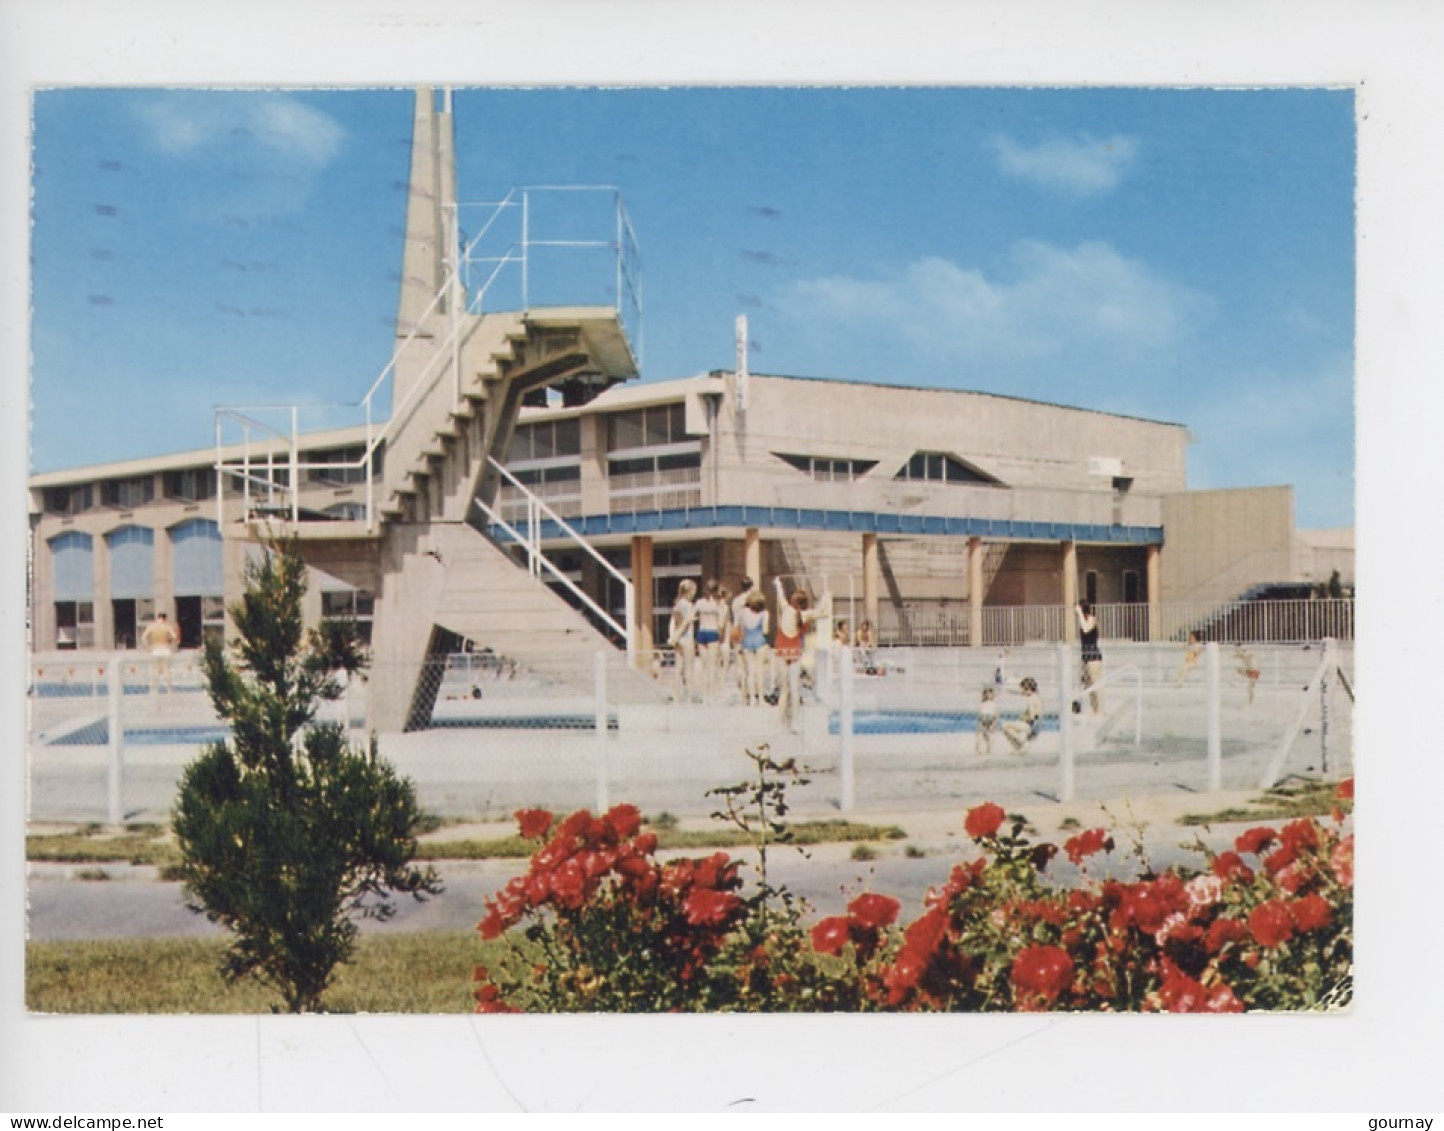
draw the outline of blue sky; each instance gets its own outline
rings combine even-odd
[[[645,380],[732,366],[734,316],[749,315],[753,371],[981,390],[1182,423],[1190,427],[1189,480],[1196,488],[1292,483],[1301,528],[1354,523],[1354,97],[1348,89],[755,88],[461,89],[455,95],[462,200],[491,200],[520,184],[607,183],[621,188],[643,253]],[[216,403],[356,400],[388,361],[398,291],[412,99],[410,90],[232,91],[73,88],[38,91],[34,103],[32,466],[37,471],[208,445]]]

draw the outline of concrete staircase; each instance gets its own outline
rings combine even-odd
[[[453,343],[437,334],[428,344],[431,363],[417,366],[410,379],[419,382],[387,429],[385,472],[375,526],[367,536],[377,560],[370,726],[381,731],[413,729],[429,717],[426,682],[443,630],[517,662],[520,666],[589,693],[595,653],[618,647],[589,620],[489,538],[476,498],[493,499],[496,488],[487,457],[503,458],[522,402],[557,386],[575,404],[636,372],[614,311],[571,307],[534,316],[512,313],[471,316],[462,341]],[[335,541],[356,536],[330,523],[300,523],[296,532],[303,552],[319,563],[336,557]],[[661,698],[652,681],[638,674],[628,697]],[[463,380],[458,391],[450,360],[461,360]]]

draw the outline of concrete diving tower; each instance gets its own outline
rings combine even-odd
[[[535,670],[557,675],[591,672],[590,656],[617,644],[489,538],[479,499],[490,505],[498,490],[495,465],[502,463],[522,404],[544,403],[550,389],[559,391],[564,404],[582,404],[617,382],[637,377],[638,369],[620,306],[549,306],[525,310],[474,312],[461,284],[450,99],[439,108],[430,89],[417,92],[397,339],[391,363],[373,388],[391,386],[390,419],[366,440],[369,452],[384,450],[382,475],[370,484],[364,520],[295,522],[295,512],[245,524],[251,537],[283,534],[294,539],[307,563],[374,596],[368,727],[391,732],[427,725],[438,686],[429,662],[463,638]]]

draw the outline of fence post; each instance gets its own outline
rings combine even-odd
[[[840,688],[839,719],[840,748],[841,810],[845,813],[851,813],[855,806],[854,698],[854,679],[853,652],[850,646],[844,645],[839,651],[838,662],[840,666],[839,677]]]
[[[594,656],[595,733],[597,746],[597,804],[599,813],[609,810],[608,769],[608,718],[606,654],[599,650]]]
[[[1059,706],[1060,762],[1061,779],[1060,784],[1060,802],[1073,801],[1075,788],[1075,759],[1073,738],[1070,648],[1068,644],[1058,644],[1057,649],[1060,693]]]
[[[1323,642],[1325,662],[1320,683],[1321,727],[1320,731],[1321,751],[1321,773],[1326,776],[1330,773],[1330,704],[1333,673],[1337,662],[1334,639],[1326,637]]]
[[[107,786],[107,816],[109,825],[118,826],[123,821],[122,792],[122,774],[123,736],[121,710],[123,691],[122,659],[115,655],[108,663],[107,711],[108,763]]]
[[[1208,790],[1216,793],[1222,786],[1221,745],[1221,673],[1220,650],[1217,642],[1209,641],[1204,648],[1207,685],[1206,702],[1206,741]]]

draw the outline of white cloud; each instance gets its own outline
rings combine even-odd
[[[1036,240],[1015,244],[1002,268],[992,274],[936,257],[918,260],[891,277],[870,279],[835,276],[798,282],[782,303],[788,315],[818,332],[904,339],[918,354],[933,358],[1000,364],[1059,358],[1085,351],[1094,358],[1101,353],[1124,361],[1175,345],[1212,307],[1209,299],[1100,241],[1086,241],[1068,249]]]
[[[1000,133],[991,139],[991,146],[1001,171],[1011,177],[1082,195],[1094,195],[1113,190],[1135,159],[1138,147],[1134,139],[1120,135],[1098,140],[1087,135],[1074,139],[1055,138],[1028,145]]]
[[[142,104],[137,111],[153,142],[165,152],[180,155],[218,147],[233,152],[249,150],[295,161],[312,168],[324,167],[339,153],[345,132],[332,117],[289,95],[231,92],[183,92],[163,94]]]

